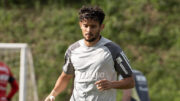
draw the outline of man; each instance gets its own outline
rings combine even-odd
[[[0,101],[11,101],[11,100],[14,95],[18,90],[19,88],[17,83],[11,72],[9,67],[2,62],[0,62]],[[7,88],[6,88],[8,83],[10,83],[11,87],[11,88],[10,92],[6,95],[6,92]]]
[[[139,71],[137,70],[133,70],[134,77],[135,81],[135,88],[131,89],[129,89],[123,90],[123,94],[122,101],[150,101],[149,95],[148,93],[148,89],[146,77]],[[121,79],[122,77],[120,76],[119,78]]]
[[[103,10],[96,6],[95,7],[89,6],[83,6],[79,11],[79,24],[82,31],[82,34],[84,38],[76,42],[70,46],[67,50],[65,54],[65,63],[63,67],[63,71],[56,83],[54,88],[49,95],[44,101],[54,101],[56,96],[63,91],[66,87],[70,79],[74,76],[74,87],[72,95],[69,101],[116,101],[116,89],[126,89],[134,87],[134,80],[132,74],[131,68],[125,55],[119,46],[111,41],[101,36],[100,33],[104,27],[103,21],[105,16]],[[117,73],[121,74],[124,78],[123,80],[117,81]]]

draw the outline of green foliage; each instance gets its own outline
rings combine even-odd
[[[149,86],[151,101],[180,101],[180,82],[179,80],[180,74],[178,73],[180,65],[179,61],[180,59],[180,22],[179,18],[180,14],[180,2],[177,0],[134,0],[136,1],[128,0],[125,1],[121,0],[116,0],[112,1],[108,0],[80,0],[75,2],[71,0],[57,0],[53,1],[49,0],[41,1],[43,0],[37,0],[37,2],[18,0],[13,1],[7,0],[8,7],[0,7],[0,42],[5,42],[28,43],[32,49],[37,79],[39,96],[41,101],[49,94],[62,70],[62,68],[64,61],[64,54],[69,45],[82,38],[81,31],[78,24],[77,9],[83,4],[90,4],[102,6],[106,14],[105,23],[105,28],[102,34],[104,36],[119,44],[128,56],[131,63],[132,67],[141,70],[147,77]],[[69,85],[66,91],[57,98],[58,101],[66,101],[69,97],[71,86]],[[120,101],[122,92],[118,90],[118,95],[117,100]],[[6,4],[2,0],[0,5]]]

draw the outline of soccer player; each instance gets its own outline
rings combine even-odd
[[[19,88],[17,83],[11,72],[9,67],[2,62],[0,60],[0,101],[11,101],[11,100],[14,95],[18,90]],[[10,83],[11,87],[11,88],[10,92],[6,95],[6,92],[7,88],[6,88],[8,83]]]
[[[46,98],[45,101],[54,101],[56,96],[62,92],[66,87],[70,79],[74,77],[74,85],[73,92],[71,96],[70,101],[116,101],[116,89],[128,89],[134,87],[134,80],[132,76],[132,73],[130,65],[126,56],[120,47],[109,39],[107,39],[100,34],[104,27],[103,21],[105,17],[103,10],[97,6],[83,6],[79,11],[79,21],[80,29],[82,30],[82,34],[84,38],[72,44],[67,50],[65,54],[65,63],[63,67],[63,71],[56,82],[55,86],[51,92]],[[121,74],[125,78],[121,80],[117,80],[117,73]]]
[[[133,70],[134,77],[135,81],[135,88],[131,89],[127,89],[123,90],[123,94],[122,101],[150,101],[149,95],[148,93],[148,89],[146,77],[139,71],[137,70]],[[119,78],[121,79],[122,77],[120,76]]]

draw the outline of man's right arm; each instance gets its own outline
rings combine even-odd
[[[56,82],[56,83],[53,89],[49,95],[45,100],[46,101],[55,101],[55,97],[63,91],[64,91],[67,86],[68,83],[73,76],[74,75],[69,75],[64,72],[61,73],[63,74],[61,74]]]

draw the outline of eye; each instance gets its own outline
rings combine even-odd
[[[96,28],[96,25],[92,25],[91,28]]]
[[[86,28],[89,26],[84,24],[83,26]]]

